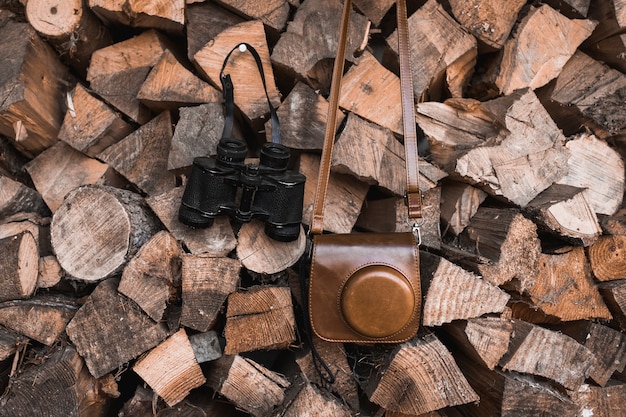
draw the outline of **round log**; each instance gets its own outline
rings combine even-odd
[[[26,231],[15,235],[0,239],[0,301],[6,301],[16,299],[22,299],[30,297],[33,293],[37,283],[39,255],[37,242],[30,232]]]
[[[107,186],[86,185],[76,188],[66,196],[64,202],[54,214],[51,225],[51,240],[53,249],[61,266],[72,278],[88,281],[98,281],[111,276],[122,269],[128,261],[149,238],[158,231],[157,222],[143,203],[143,198],[136,193]]]

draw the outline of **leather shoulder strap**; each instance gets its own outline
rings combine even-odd
[[[414,110],[414,96],[411,70],[410,65],[406,0],[397,0],[398,40],[404,137],[407,183],[406,193],[408,208],[408,218],[420,220],[422,216],[422,207],[421,194],[419,188],[418,149]],[[333,147],[335,138],[339,97],[346,53],[349,22],[351,7],[351,0],[344,0],[337,52],[334,64],[329,99],[329,106],[324,143],[321,159],[317,186],[310,228],[311,234],[321,234],[323,230],[324,207],[330,174]]]

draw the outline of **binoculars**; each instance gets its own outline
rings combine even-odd
[[[190,176],[184,192],[179,212],[179,220],[186,225],[197,228],[211,227],[216,216],[224,213],[242,224],[254,218],[262,220],[265,224],[265,234],[278,241],[288,242],[296,240],[299,236],[304,194],[305,177],[297,171],[286,170],[290,155],[289,149],[280,143],[264,143],[260,151],[259,163],[244,163],[248,150],[245,141],[232,138],[222,138],[217,147],[217,158],[202,156],[194,159]]]

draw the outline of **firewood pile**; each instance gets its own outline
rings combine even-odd
[[[23,0],[0,3],[0,416],[429,416],[625,416],[626,410],[626,210],[623,205],[626,146],[626,3],[615,0],[444,0],[408,1],[411,57],[420,139],[420,178],[425,204],[421,251],[423,325],[415,339],[393,346],[332,344],[310,335],[303,319],[302,267],[328,108],[327,100],[342,3],[338,0],[201,1]],[[324,229],[331,233],[411,230],[404,217],[404,162],[394,0],[354,0]],[[244,41],[260,53],[270,103],[277,109],[282,142],[291,151],[290,168],[306,176],[301,230],[296,240],[284,242],[268,237],[262,219],[239,223],[219,214],[208,228],[193,228],[179,221],[178,212],[195,157],[215,155],[225,122],[220,72],[226,55]],[[237,50],[223,68],[233,78],[236,113],[233,134],[248,141],[248,160],[254,162],[263,143],[272,139],[267,97],[254,58]]]

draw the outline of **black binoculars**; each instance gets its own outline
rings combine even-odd
[[[242,224],[256,218],[265,222],[265,233],[274,240],[286,242],[295,240],[299,237],[304,194],[305,177],[297,171],[286,170],[290,155],[289,149],[282,144],[274,143],[264,143],[260,151],[259,164],[244,163],[248,151],[245,141],[232,138],[221,138],[217,148],[217,158],[206,157],[195,157],[179,211],[179,220],[189,226],[199,228],[210,227],[218,214],[226,214]]]

